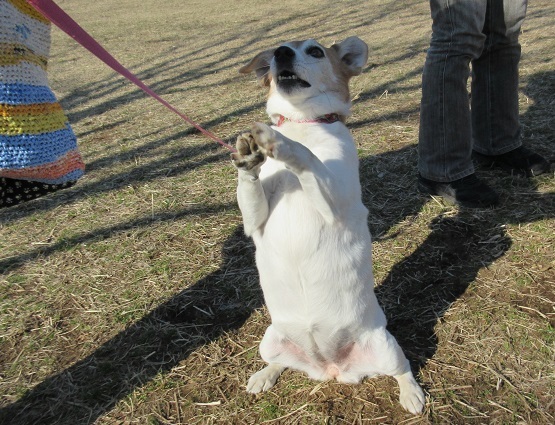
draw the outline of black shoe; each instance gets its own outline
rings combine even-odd
[[[519,173],[524,174],[528,177],[536,176],[548,172],[550,169],[550,165],[548,161],[540,155],[522,146],[504,154],[491,156],[474,152],[475,159],[482,164],[488,166],[495,166]]]
[[[486,184],[477,178],[474,173],[469,176],[447,183],[432,181],[419,176],[418,185],[420,192],[432,195],[440,196],[450,203],[470,208],[487,208],[496,206],[499,202],[499,197],[497,193]]]

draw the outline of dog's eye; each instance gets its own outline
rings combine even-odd
[[[312,46],[307,49],[306,52],[309,55],[316,58],[321,58],[325,56],[323,50],[320,48],[316,46]]]

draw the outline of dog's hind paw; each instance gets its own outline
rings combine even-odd
[[[285,368],[279,365],[275,364],[269,364],[268,366],[252,375],[249,380],[246,388],[247,392],[254,394],[267,391],[274,386],[278,378]]]
[[[237,168],[249,171],[261,166],[266,161],[266,156],[255,141],[251,132],[246,132],[237,137],[236,146],[237,152],[230,155],[233,163]]]
[[[400,403],[406,410],[414,414],[418,414],[422,412],[426,402],[424,393],[423,391],[410,372],[400,377],[396,377],[399,383],[400,389]]]

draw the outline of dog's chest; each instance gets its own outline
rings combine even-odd
[[[269,213],[264,228],[264,239],[269,240],[274,244],[282,247],[289,246],[290,251],[295,246],[302,251],[309,248],[305,245],[310,242],[311,246],[318,239],[324,225],[324,221],[303,189],[297,176],[280,163],[269,158],[261,173],[261,178],[269,208]]]
[[[350,134],[348,130],[342,123],[338,122],[330,124],[322,123],[303,123],[287,122],[281,126],[273,128],[288,138],[304,145],[316,154],[319,147],[331,147],[338,144],[342,144],[344,140],[350,140]]]

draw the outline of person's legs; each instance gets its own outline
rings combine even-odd
[[[494,206],[498,201],[498,195],[485,184],[475,177],[472,159],[472,140],[471,117],[467,86],[470,61],[480,56],[484,46],[485,36],[482,32],[486,16],[487,0],[430,0],[430,4],[433,22],[433,33],[423,72],[419,143],[419,188],[421,192],[444,197],[447,201],[468,207],[477,208]]]
[[[487,0],[431,0],[430,4],[433,23],[432,27],[433,33],[423,72],[419,143],[419,172],[423,178],[438,182],[451,182],[470,175],[474,172],[471,156],[472,151],[471,120],[467,87],[470,60],[480,57],[484,45],[485,37],[482,32],[486,15]]]
[[[472,134],[475,151],[485,155],[500,155],[521,146],[519,116],[518,93],[519,80],[518,71],[521,49],[518,39],[519,32],[526,13],[526,0],[488,0],[488,5],[484,30],[486,37],[485,46],[482,55],[472,61]]]
[[[486,37],[485,47],[481,56],[472,61],[472,126],[473,148],[476,153],[476,158],[482,162],[491,165],[496,165],[532,176],[549,171],[549,163],[539,155],[522,146],[521,129],[519,118],[518,90],[519,86],[518,71],[521,49],[518,39],[522,23],[526,14],[527,0],[488,0],[488,5],[484,30]]]

